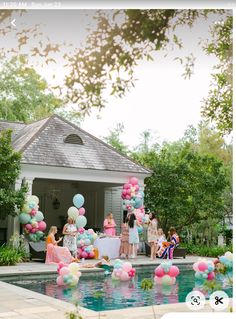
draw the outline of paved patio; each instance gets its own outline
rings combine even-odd
[[[0,281],[0,318],[19,319],[66,319],[65,313],[74,310],[74,306],[66,302],[19,287]],[[153,306],[107,311],[103,311],[99,313],[85,308],[81,308],[81,314],[84,319],[122,319],[159,319],[164,314],[170,312],[188,312],[189,310],[185,304],[186,303],[180,303],[176,304],[173,304]],[[16,266],[0,267],[0,280],[5,277],[16,276],[27,274],[56,274],[56,265],[45,265],[44,263],[34,262],[22,263]],[[155,265],[160,263],[161,260],[151,261],[146,257],[140,256],[135,260],[130,260],[135,267],[142,265]],[[199,258],[195,256],[187,256],[186,259],[176,259],[172,262],[175,264],[190,264],[196,261]],[[207,302],[202,312],[212,312],[212,310]],[[83,271],[87,272],[94,271],[94,269],[84,269]],[[94,263],[96,262],[90,259],[89,263]],[[102,271],[100,268],[98,271]]]

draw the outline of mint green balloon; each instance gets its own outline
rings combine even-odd
[[[29,223],[31,219],[31,216],[29,214],[25,213],[21,213],[19,216],[19,220],[21,224],[25,224],[24,225]]]
[[[35,218],[37,222],[42,221],[44,218],[44,216],[42,212],[40,211],[38,211],[34,217]]]

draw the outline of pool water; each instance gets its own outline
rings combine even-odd
[[[116,282],[112,281],[111,276],[100,273],[89,275],[82,275],[78,285],[76,288],[68,288],[58,287],[55,279],[19,280],[10,282],[12,284],[62,300],[72,303],[79,302],[79,305],[96,311],[111,310],[132,307],[139,307],[152,305],[165,304],[184,302],[187,295],[195,286],[194,272],[190,266],[180,266],[180,274],[177,278],[176,284],[172,286],[164,287],[155,284],[151,290],[145,292],[141,287],[141,281],[145,278],[153,279],[154,267],[151,267],[143,269],[138,269],[135,278],[128,282]],[[224,289],[224,291],[232,298],[232,288]]]

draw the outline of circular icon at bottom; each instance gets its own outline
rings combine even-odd
[[[205,296],[199,291],[191,291],[186,297],[186,303],[189,309],[192,310],[197,311],[203,308],[204,308],[205,302]]]
[[[229,298],[227,294],[223,291],[216,291],[210,295],[210,300],[209,298],[210,305],[214,310],[219,311],[225,310],[229,305]]]

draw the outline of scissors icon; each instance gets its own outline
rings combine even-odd
[[[217,295],[215,298],[215,305],[222,304],[223,304],[223,300],[222,302],[223,298],[224,297],[219,298]]]

